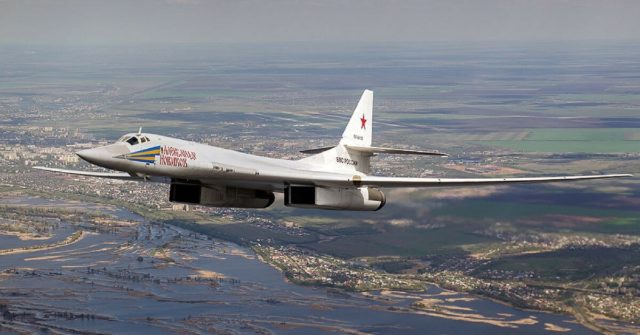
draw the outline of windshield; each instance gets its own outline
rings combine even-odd
[[[131,145],[135,145],[143,143],[151,142],[151,140],[148,136],[136,135],[124,135],[117,141],[120,142],[126,142],[130,144]]]

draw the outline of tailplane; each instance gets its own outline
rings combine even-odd
[[[375,154],[381,153],[388,154],[404,154],[438,156],[446,156],[448,155],[437,151],[427,151],[395,148],[379,147],[372,147],[373,109],[373,92],[365,89],[343,133],[342,137],[337,146],[312,149],[301,151],[305,153],[313,155],[303,159],[303,161],[319,165],[323,168],[327,168],[333,171],[343,171],[367,174],[370,172],[370,158]]]

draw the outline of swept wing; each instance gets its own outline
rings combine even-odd
[[[73,170],[35,166],[34,169],[67,174],[83,176],[96,177],[112,179],[131,180],[141,180],[142,178],[136,176],[132,176],[131,174],[123,172],[97,172],[87,171]]]
[[[385,187],[427,187],[450,186],[462,186],[485,185],[500,184],[523,183],[535,183],[558,182],[595,179],[602,179],[624,177],[630,177],[630,174],[607,174],[605,175],[588,175],[566,176],[535,177],[515,178],[418,178],[396,177],[366,176],[354,176],[350,179],[354,185]]]

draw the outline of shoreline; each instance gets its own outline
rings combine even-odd
[[[462,290],[456,290],[449,288],[445,288],[438,283],[421,279],[425,284],[434,286],[443,291],[469,295],[475,298],[486,300],[523,311],[531,311],[539,313],[544,313],[552,315],[560,315],[573,317],[577,323],[589,329],[606,334],[611,334],[611,332],[591,322],[584,314],[579,313],[552,311],[518,306],[512,302],[499,299],[481,294],[469,292]],[[286,282],[296,285],[320,288],[328,288],[344,290],[345,292],[361,294],[365,292],[373,292],[386,289],[395,290],[399,288],[388,288],[353,290],[346,289],[342,287],[330,285],[321,285],[317,283],[309,282],[300,282],[296,280],[292,280],[285,275],[286,270],[273,263],[268,261],[263,255],[257,252],[250,246],[239,244],[234,241],[204,233],[204,234],[226,242],[236,244],[251,251],[260,261],[279,271]],[[79,230],[79,235],[74,240],[71,236],[55,245],[49,246],[42,246],[28,250],[24,250],[0,251],[0,255],[19,253],[57,248],[65,245],[73,243],[84,236],[85,232]],[[153,215],[149,216],[150,211],[147,209],[141,209],[136,206],[128,206],[112,201],[108,201],[107,204],[125,209],[142,217],[147,221],[154,221]],[[55,198],[74,201],[80,201],[77,197],[72,195],[65,197],[65,194],[59,194]],[[188,228],[183,226],[176,226],[182,229],[199,233],[203,233]],[[27,194],[33,196],[28,190],[21,190],[23,194]],[[410,290],[402,289],[404,293],[417,292]],[[44,196],[39,191],[37,196]],[[425,292],[426,288],[419,291],[420,292]],[[617,321],[626,323],[627,321],[619,320]],[[96,199],[84,199],[90,201]]]
[[[71,245],[81,240],[87,233],[82,230],[77,230],[69,236],[63,240],[52,244],[37,245],[29,247],[13,248],[0,250],[0,256],[5,255],[19,254],[40,251],[48,250],[70,245]]]
[[[585,310],[586,315],[583,313],[578,313],[574,307],[571,311],[556,311],[519,306],[511,301],[503,300],[487,295],[480,294],[480,293],[461,290],[456,290],[444,287],[439,283],[421,279],[424,284],[433,286],[444,292],[456,294],[464,294],[479,300],[486,300],[511,308],[527,312],[543,313],[551,315],[571,317],[576,323],[589,329],[607,335],[616,333],[599,325],[590,319],[589,316],[595,316],[595,314]],[[250,248],[254,252],[260,261],[278,270],[286,281],[296,285],[320,288],[327,288],[336,289],[355,294],[366,295],[370,292],[393,291],[397,291],[408,294],[417,292],[414,290],[382,287],[374,289],[355,290],[333,285],[324,285],[316,283],[312,280],[306,281],[292,280],[285,275],[287,269],[282,267],[276,262],[269,262],[268,257],[264,257],[261,252],[257,252],[254,248]],[[620,323],[628,324],[628,321],[608,318]],[[413,313],[421,310],[410,307]],[[448,318],[443,315],[430,315],[431,316]],[[425,287],[420,293],[425,293],[428,288]],[[427,313],[430,311],[423,311]],[[630,330],[635,331],[635,329]]]

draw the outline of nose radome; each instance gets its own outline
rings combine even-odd
[[[98,148],[94,148],[96,149],[87,149],[76,152],[76,156],[77,155],[82,159],[90,163],[99,165],[100,160],[102,160],[109,157],[104,157],[105,153],[103,149]]]
[[[129,153],[129,149],[128,149],[126,144],[122,143],[116,143],[110,145],[89,149],[82,150],[75,153],[80,157],[80,158],[90,163],[107,168],[113,168],[117,165],[122,161],[122,155]]]

